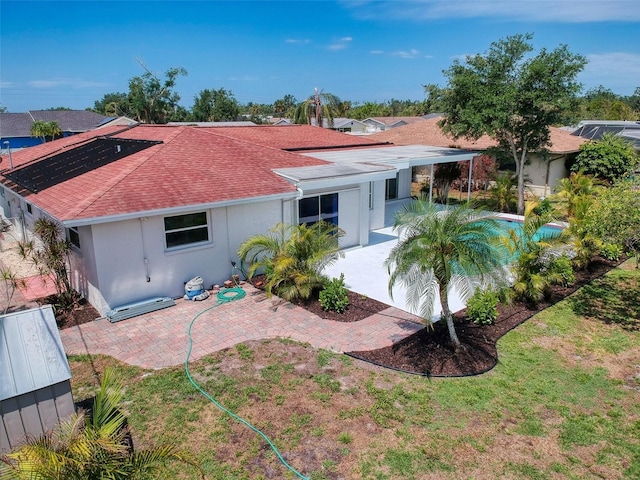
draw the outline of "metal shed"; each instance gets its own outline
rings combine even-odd
[[[0,316],[0,453],[7,452],[24,442],[28,435],[37,436],[51,429],[62,420],[67,418],[75,411],[70,382],[71,373],[58,330],[52,307],[48,305],[41,307]]]

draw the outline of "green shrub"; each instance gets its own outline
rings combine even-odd
[[[575,284],[576,279],[573,267],[573,262],[569,257],[564,254],[551,261],[547,269],[550,274],[551,280],[552,283],[561,285],[565,287]]]
[[[322,308],[327,311],[333,311],[339,313],[343,313],[347,308],[349,304],[348,295],[348,291],[345,286],[344,281],[344,275],[342,272],[339,278],[334,278],[325,282],[323,290],[320,291],[319,298]]]
[[[539,199],[538,204],[534,210],[534,214],[542,216],[553,212],[553,206],[550,200],[546,198],[544,198],[540,200]]]
[[[605,243],[600,250],[600,255],[604,258],[611,261],[617,261],[621,258],[623,253],[623,249],[620,245],[611,243]]]
[[[498,315],[497,306],[500,300],[499,293],[491,288],[483,289],[478,288],[468,302],[466,311],[468,318],[478,325],[490,325],[494,323]]]

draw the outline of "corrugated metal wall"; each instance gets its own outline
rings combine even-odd
[[[24,442],[28,435],[37,436],[54,428],[60,421],[68,418],[74,411],[74,405],[69,381],[65,381],[41,389],[4,400],[0,403],[0,453],[6,453]]]

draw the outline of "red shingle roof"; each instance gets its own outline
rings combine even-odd
[[[417,144],[473,150],[485,150],[495,146],[496,142],[486,134],[475,141],[468,140],[463,137],[456,139],[443,133],[441,129],[437,124],[441,119],[436,117],[419,122],[367,136],[371,140],[393,143],[399,145],[413,145]],[[555,154],[577,152],[581,144],[585,142],[585,139],[574,136],[569,132],[558,128],[551,127],[551,144],[548,148],[550,152]]]
[[[115,138],[147,140],[159,140],[163,142],[36,193],[22,189],[21,195],[56,218],[65,221],[111,216],[185,206],[205,204],[295,192],[295,186],[276,174],[271,169],[326,164],[324,161],[218,134],[221,129],[141,125],[122,131],[122,127],[115,127],[62,139],[13,153],[13,167],[71,148],[74,144],[109,133]],[[21,189],[4,177],[2,182],[16,190]],[[9,162],[5,160],[1,166],[7,168]],[[250,131],[254,127],[241,127]]]

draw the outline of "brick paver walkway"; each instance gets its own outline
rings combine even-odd
[[[301,308],[274,298],[268,300],[263,293],[245,283],[244,288],[247,293],[245,298],[216,306],[215,295],[202,302],[178,300],[175,306],[115,323],[111,323],[105,319],[62,330],[61,336],[67,354],[106,354],[132,365],[154,369],[184,364],[189,346],[188,329],[194,317],[207,308],[214,307],[199,315],[192,328],[193,347],[190,360],[195,360],[213,352],[234,346],[245,341],[280,337],[308,343],[312,346],[339,352],[369,350],[390,345],[423,328],[419,318],[401,310],[391,307],[359,322],[345,323],[323,320]]]

